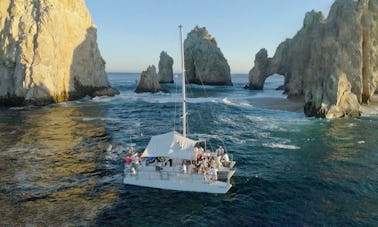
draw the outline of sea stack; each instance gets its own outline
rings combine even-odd
[[[140,78],[138,85],[135,91],[137,93],[142,93],[149,92],[154,93],[162,91],[165,92],[167,91],[161,87],[159,82],[157,73],[156,72],[156,68],[154,65],[147,67],[147,70],[142,72]]]
[[[168,55],[167,52],[163,51],[162,51],[160,55],[159,68],[158,76],[159,80],[159,83],[172,83],[174,82],[173,77],[173,62],[174,64],[173,58]]]
[[[230,72],[230,68],[227,61],[221,51],[218,47],[215,38],[210,35],[206,28],[202,27],[196,26],[188,35],[184,43],[185,51],[185,67],[187,79],[189,83],[209,85],[232,85],[231,77]]]
[[[322,13],[313,11],[306,14],[302,28],[292,39],[288,39],[279,45],[273,58],[268,58],[265,50],[261,50],[256,56],[254,68],[250,71],[249,88],[254,89],[262,89],[265,79],[269,76],[276,73],[285,76],[285,91],[289,97],[304,95],[304,110],[306,115],[319,117],[336,118],[347,116],[360,116],[360,104],[368,104],[377,89],[378,77],[378,0],[336,0],[330,11],[326,20]]]
[[[60,102],[77,99],[85,96],[98,94],[105,95],[114,95],[119,92],[110,87],[105,70],[105,62],[101,56],[97,44],[97,31],[85,4],[85,0],[45,0],[23,1],[1,0],[0,6],[0,105],[10,106],[31,104],[36,105],[43,105],[55,102]]]

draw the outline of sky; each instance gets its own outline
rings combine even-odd
[[[97,27],[98,43],[102,56],[107,63],[105,68],[109,72],[135,72],[140,73],[150,65],[158,66],[160,53],[164,49],[174,60],[174,72],[180,72],[180,45],[178,25],[183,24],[185,36],[197,25],[207,28],[209,32],[216,40],[219,47],[230,65],[232,73],[248,73],[253,66],[255,54],[262,48],[267,48],[269,56],[273,55],[279,44],[287,38],[292,38],[302,26],[305,14],[311,10],[320,11],[327,15],[334,0],[107,0],[85,0],[92,17],[93,21]]]

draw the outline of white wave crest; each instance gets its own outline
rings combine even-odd
[[[264,143],[263,145],[264,147],[273,148],[285,149],[292,150],[296,150],[300,149],[300,147],[293,145],[282,144],[276,143]]]
[[[225,104],[232,105],[236,105],[233,103],[229,100],[228,99],[227,97],[225,98],[221,101]]]
[[[81,118],[75,118],[84,121],[100,121],[113,122],[118,123],[116,122],[121,122],[122,120],[118,118],[113,118],[97,117],[99,118],[93,117],[85,117]]]
[[[223,103],[227,105],[235,106],[240,107],[252,107],[254,106],[246,102],[239,102],[235,100],[231,100],[233,101],[229,100],[227,97],[222,99],[222,103]]]
[[[27,108],[24,107],[12,107],[8,109],[16,111],[20,110],[23,110]]]

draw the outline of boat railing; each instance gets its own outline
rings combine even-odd
[[[230,162],[234,161],[233,154],[231,154],[227,153],[229,157]]]
[[[215,181],[213,175],[209,174],[201,174],[189,173],[185,173],[181,171],[177,171],[177,168],[173,167],[168,170],[164,170],[167,168],[163,168],[158,170],[156,170],[154,166],[153,168],[144,166],[141,166],[134,171],[126,167],[124,173],[126,178],[134,178],[137,180],[160,180],[175,181],[185,183],[185,182],[190,183],[205,183],[209,184]]]

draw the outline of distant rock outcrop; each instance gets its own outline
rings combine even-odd
[[[226,60],[221,51],[218,47],[215,38],[210,35],[205,27],[196,26],[189,34],[184,44],[185,48],[185,65],[187,80],[190,83],[210,85],[232,85],[231,77],[230,72],[230,68]]]
[[[284,88],[289,97],[304,95],[304,111],[307,116],[334,118],[360,115],[360,104],[368,104],[377,89],[378,79],[378,0],[336,0],[331,9],[327,19],[319,12],[310,12],[306,14],[303,27],[292,39],[288,39],[279,45],[273,58],[268,58],[266,50],[261,50],[256,56],[254,68],[250,71],[249,88],[254,89],[262,89],[265,79],[269,76],[276,73],[285,76]]]
[[[158,76],[156,72],[156,68],[154,65],[147,67],[147,70],[142,72],[141,75],[138,85],[135,91],[136,93],[140,93],[149,92],[154,93],[162,91],[162,92],[166,92],[166,90],[160,86],[159,79],[158,81]]]
[[[160,55],[159,68],[158,76],[159,80],[159,83],[172,83],[174,82],[173,77],[173,62],[174,64],[173,58],[168,55],[167,52],[163,51],[162,51]]]
[[[42,105],[76,99],[89,95],[99,94],[116,95],[118,91],[111,89],[105,71],[105,63],[100,54],[97,44],[97,32],[90,15],[83,0],[43,0],[25,1],[1,0],[0,5],[0,105],[20,105],[31,104]]]

